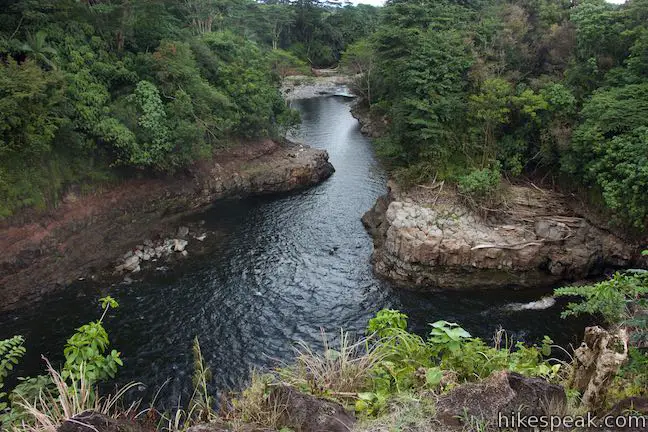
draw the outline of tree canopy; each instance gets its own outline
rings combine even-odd
[[[616,222],[644,229],[648,220],[648,196],[646,192],[648,105],[648,0],[630,0],[624,5],[614,5],[602,0],[494,0],[472,1],[442,0],[389,0],[378,27],[360,46],[352,45],[343,59],[373,59],[370,82],[364,82],[363,89],[371,88],[371,110],[375,115],[384,116],[389,124],[388,135],[378,142],[378,150],[394,168],[396,176],[406,182],[436,178],[453,180],[462,184],[484,177],[480,173],[496,171],[511,179],[523,176],[542,179],[551,178],[562,187],[576,189],[608,208]]]
[[[334,65],[347,45],[373,30],[378,9],[368,6],[335,5],[316,1],[190,0],[31,0],[27,1],[7,0],[0,15],[0,219],[22,207],[55,205],[67,184],[88,183],[135,171],[174,172],[200,158],[208,157],[214,149],[242,139],[277,138],[296,120],[296,114],[287,107],[278,90],[279,79],[291,71],[308,72],[307,62],[314,66]]]
[[[375,115],[384,116],[389,131],[376,145],[397,178],[409,182],[435,178],[470,184],[502,177],[553,179],[553,183],[577,191],[608,208],[615,222],[644,229],[648,214],[645,131],[648,126],[648,0],[630,0],[621,6],[598,0],[389,0],[383,8],[321,0],[84,0],[8,0],[0,15],[0,218],[24,206],[53,205],[67,184],[93,181],[133,171],[174,172],[237,138],[279,137],[296,119],[276,90],[280,79],[291,73],[308,73],[308,67],[331,67],[340,63],[356,76],[354,87]]]

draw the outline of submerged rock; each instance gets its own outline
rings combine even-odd
[[[378,274],[407,287],[454,289],[478,289],[508,286],[523,287],[550,285],[559,281],[579,279],[599,273],[606,267],[628,266],[632,261],[634,249],[616,236],[595,226],[584,217],[575,213],[559,194],[525,187],[511,186],[506,198],[507,205],[488,215],[481,215],[469,208],[452,192],[443,192],[427,187],[402,193],[394,186],[389,195],[379,198],[373,208],[363,216],[363,222],[374,239],[373,263]]]
[[[140,261],[140,257],[136,255],[132,255],[123,262],[122,268],[127,271],[134,271],[139,268]]]
[[[189,228],[185,226],[180,226],[178,229],[177,236],[182,239],[186,238],[188,236],[189,232]]]

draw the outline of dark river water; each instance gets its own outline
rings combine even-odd
[[[531,302],[548,293],[536,290],[447,293],[417,293],[395,288],[373,276],[370,260],[372,244],[359,219],[386,190],[386,175],[376,161],[370,141],[361,135],[357,121],[350,114],[350,103],[343,98],[321,97],[293,103],[301,111],[303,122],[297,139],[328,151],[336,172],[329,180],[309,190],[277,197],[226,201],[191,219],[204,219],[207,228],[222,233],[208,254],[195,256],[166,273],[157,272],[136,283],[111,287],[81,283],[14,314],[0,315],[0,339],[19,333],[26,337],[28,352],[17,374],[36,374],[42,371],[41,353],[60,365],[64,343],[78,325],[98,317],[97,297],[111,293],[122,305],[108,315],[107,326],[114,347],[122,352],[125,365],[117,380],[121,383],[133,380],[144,382],[149,390],[142,390],[145,398],[169,380],[160,393],[157,403],[166,408],[176,406],[180,397],[185,401],[191,385],[192,361],[191,346],[193,337],[199,338],[206,361],[212,369],[215,390],[239,389],[253,368],[268,367],[292,357],[294,342],[301,340],[319,347],[321,329],[335,333],[341,328],[361,333],[370,317],[383,307],[398,308],[409,315],[412,329],[423,334],[428,323],[441,319],[458,322],[473,334],[488,338],[501,325],[514,337],[534,342],[547,334],[563,345],[578,342],[582,322],[560,320],[561,304],[544,310],[511,311],[506,304]]]

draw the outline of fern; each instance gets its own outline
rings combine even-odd
[[[14,366],[17,365],[23,355],[25,354],[26,350],[23,345],[25,339],[21,336],[15,336],[9,339],[0,340],[0,414],[7,409],[7,403],[2,400],[6,398],[6,393],[2,391],[4,384],[4,380],[13,369]]]

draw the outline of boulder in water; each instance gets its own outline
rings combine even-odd
[[[141,258],[136,255],[132,255],[124,261],[123,265],[123,269],[127,271],[134,271],[137,269],[139,269],[140,259]]]
[[[174,239],[174,245],[173,247],[175,252],[180,252],[184,251],[188,243],[186,240],[180,239]]]
[[[182,239],[186,238],[188,236],[189,232],[189,228],[185,226],[180,226],[178,229],[177,236]]]

